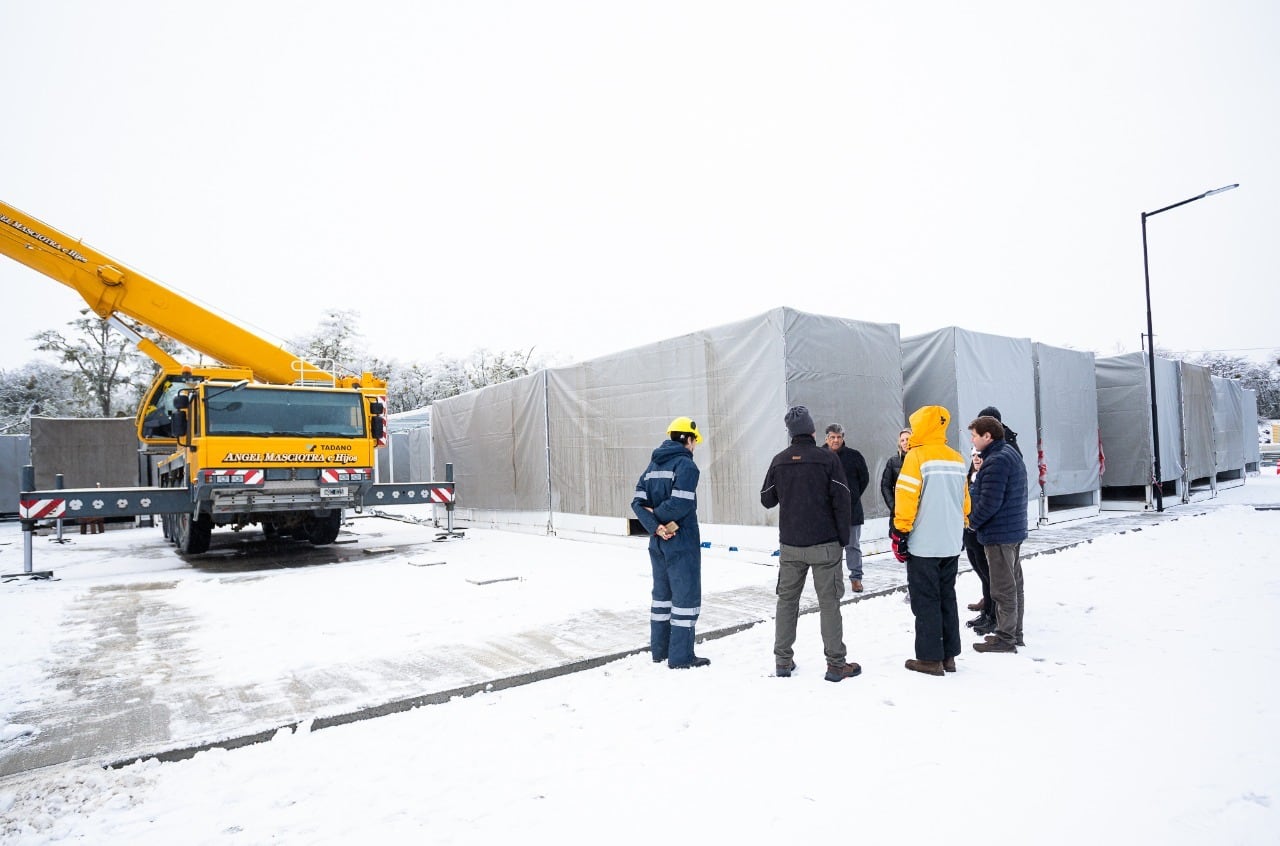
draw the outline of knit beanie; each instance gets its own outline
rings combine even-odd
[[[815,425],[808,409],[801,405],[790,408],[785,416],[784,421],[788,431],[792,437],[803,435],[812,435],[815,431]]]
[[[997,420],[1002,422],[1001,415],[997,407],[989,406],[979,412],[979,417],[986,416],[994,417]]]

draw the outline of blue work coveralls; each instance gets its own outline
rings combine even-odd
[[[696,490],[700,473],[689,450],[677,441],[667,440],[653,452],[650,464],[639,480],[632,503],[634,513],[650,535],[649,550],[653,575],[651,622],[651,653],[654,661],[667,660],[670,667],[686,665],[694,659],[694,627],[700,612],[701,589],[700,578],[701,543],[696,511]],[[655,535],[658,525],[675,521],[679,528],[669,541]]]

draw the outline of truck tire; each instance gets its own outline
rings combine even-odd
[[[308,518],[305,525],[306,529],[306,538],[314,545],[318,546],[332,544],[340,531],[342,512],[338,510],[325,517],[314,517]]]
[[[193,521],[189,513],[178,514],[175,529],[175,539],[180,553],[187,555],[201,554],[207,551],[210,544],[212,525],[212,519],[207,515],[202,515]]]

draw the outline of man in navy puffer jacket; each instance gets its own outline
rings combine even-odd
[[[1004,438],[1004,427],[997,418],[981,415],[969,425],[973,447],[979,451],[982,463],[974,485],[969,523],[983,547],[989,564],[990,592],[996,608],[996,629],[983,643],[973,644],[977,652],[1014,653],[1023,642],[1024,583],[1020,555],[1020,544],[1027,536],[1027,472],[1021,456]]]

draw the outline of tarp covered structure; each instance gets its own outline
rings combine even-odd
[[[1035,342],[1033,349],[1035,365],[1036,406],[1043,479],[1043,490],[1046,496],[1059,496],[1095,491],[1100,488],[1099,439],[1097,391],[1093,353],[1061,348]]]
[[[463,507],[517,511],[547,511],[550,503],[549,476],[547,450],[546,373],[542,372],[476,390],[435,402],[432,407],[432,439],[434,458],[438,467],[450,462],[454,464],[457,504]]]
[[[64,488],[125,487],[138,485],[140,481],[140,453],[134,420],[130,418],[44,418],[32,417],[31,422],[31,462],[34,467],[36,490],[54,490],[56,474],[63,474]]]
[[[1098,394],[1098,420],[1105,458],[1105,471],[1102,476],[1102,487],[1147,486],[1152,482],[1154,452],[1152,437],[1150,387],[1146,353],[1136,352],[1094,360]],[[1155,364],[1162,482],[1178,481],[1184,476],[1181,411],[1177,362],[1157,357]]]
[[[1236,479],[1243,481],[1245,463],[1244,432],[1244,391],[1235,381],[1218,376],[1213,376],[1214,403],[1213,408],[1214,422],[1215,465],[1219,483]]]
[[[1179,361],[1180,394],[1182,413],[1184,454],[1187,482],[1192,489],[1211,485],[1216,472],[1214,437],[1214,394],[1211,371],[1205,367]]]
[[[22,468],[31,463],[30,454],[30,436],[23,435],[0,435],[0,514],[17,514],[19,510],[19,494],[21,490]]]
[[[948,443],[968,458],[971,447],[968,425],[984,407],[995,406],[1001,413],[1002,423],[1019,434],[1018,445],[1022,452],[1028,478],[1028,502],[1039,498],[1035,437],[1037,429],[1036,416],[1035,370],[1031,340],[973,332],[956,327],[950,327],[902,339],[905,409],[908,414],[925,405],[941,405],[951,412],[952,420],[947,433]]]
[[[1257,399],[1257,391],[1252,389],[1242,389],[1243,424],[1243,439],[1245,454],[1245,465],[1248,472],[1260,472],[1260,458],[1261,452],[1257,429],[1258,416]]]
[[[898,326],[816,315],[782,307],[753,318],[488,387],[434,403],[432,439],[436,468],[454,462],[458,508],[538,513],[548,522],[563,514],[628,519],[636,482],[673,417],[690,416],[706,437],[694,455],[700,468],[699,521],[706,524],[776,525],[776,512],[761,508],[758,493],[770,459],[789,442],[782,418],[790,405],[807,404],[818,428],[819,442],[826,424],[837,421],[845,427],[849,444],[864,453],[874,479],[862,499],[869,518],[886,514],[875,487],[879,471],[893,452],[902,419],[902,380]]]

